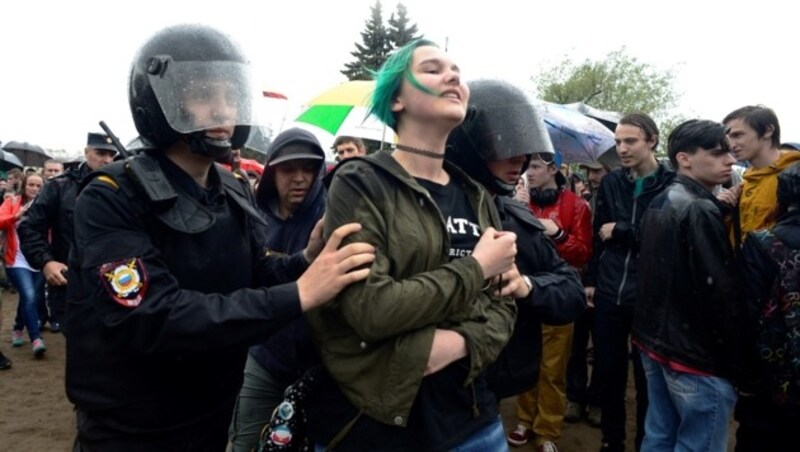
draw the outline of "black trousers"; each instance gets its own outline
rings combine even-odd
[[[596,298],[596,303],[593,334],[594,342],[594,369],[602,414],[601,427],[603,442],[614,444],[624,443],[626,436],[626,416],[625,401],[628,377],[629,361],[633,361],[634,379],[636,394],[636,436],[635,441],[636,451],[639,451],[644,434],[644,422],[647,409],[647,387],[645,375],[637,349],[629,344],[634,312],[633,307],[617,305],[615,301]]]

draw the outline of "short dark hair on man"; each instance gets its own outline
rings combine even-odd
[[[780,126],[777,116],[772,109],[762,105],[742,107],[730,113],[723,119],[722,123],[727,125],[731,121],[737,119],[741,119],[749,126],[755,130],[759,137],[763,137],[770,127],[773,129],[771,139],[773,147],[780,147]]]
[[[364,151],[366,148],[364,143],[362,139],[357,137],[350,136],[346,136],[342,135],[343,136],[337,136],[332,146],[333,149],[335,150],[337,146],[348,143],[352,143],[356,145],[356,146],[360,151]]]
[[[630,125],[641,128],[644,131],[646,140],[654,139],[654,146],[650,149],[654,152],[657,148],[659,143],[659,130],[654,120],[648,115],[644,113],[629,113],[619,120],[618,124]]]
[[[679,168],[676,157],[679,152],[693,154],[699,149],[711,150],[720,147],[727,151],[728,145],[726,138],[726,129],[724,125],[715,121],[694,119],[683,122],[679,125],[669,134],[667,147],[668,147],[668,156],[673,168],[677,169]]]

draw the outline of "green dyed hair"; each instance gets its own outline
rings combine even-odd
[[[422,46],[428,46],[439,47],[433,42],[426,39],[415,39],[393,52],[377,72],[370,71],[376,82],[371,101],[369,113],[373,114],[390,127],[394,128],[396,124],[395,114],[392,110],[392,104],[396,98],[401,86],[403,79],[408,80],[410,84],[421,91],[431,94],[436,94],[428,88],[422,85],[413,75],[409,68],[415,49]]]

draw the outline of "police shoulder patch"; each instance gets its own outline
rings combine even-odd
[[[140,258],[130,258],[102,264],[99,268],[99,276],[103,283],[106,290],[115,302],[126,308],[133,308],[138,307],[145,295],[148,285],[148,276],[144,264]]]

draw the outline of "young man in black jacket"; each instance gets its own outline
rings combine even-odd
[[[594,252],[585,280],[588,303],[595,305],[595,321],[593,334],[595,351],[595,362],[602,415],[602,451],[624,451],[625,431],[625,395],[628,373],[628,362],[631,357],[629,338],[636,300],[641,219],[650,202],[667,187],[674,177],[674,172],[656,160],[655,153],[658,143],[658,129],[652,118],[639,112],[622,117],[615,131],[615,140],[622,167],[609,173],[601,182],[594,214]],[[638,355],[634,353],[633,359],[637,398],[637,420],[636,451],[641,443],[646,405],[646,382]]]
[[[742,337],[744,304],[732,247],[728,240],[724,219],[730,208],[716,199],[712,191],[715,186],[729,180],[735,160],[729,149],[723,124],[706,120],[690,120],[677,126],[669,136],[668,152],[671,163],[679,171],[673,183],[652,201],[642,221],[642,230],[639,289],[633,328],[633,341],[639,349],[647,379],[648,405],[642,449],[648,451],[666,451],[682,447],[691,450],[727,450],[728,426],[736,398],[732,381],[740,372],[740,357],[743,351]]]

